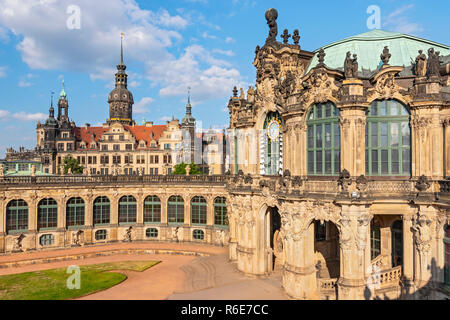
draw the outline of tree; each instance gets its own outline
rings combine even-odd
[[[64,168],[64,174],[66,174],[70,171],[68,170],[71,169],[72,174],[82,174],[84,169],[84,167],[79,165],[78,161],[70,155],[65,157],[63,162]]]
[[[181,163],[174,166],[174,170],[172,172],[173,175],[186,175],[186,167],[189,165],[181,161]],[[193,163],[191,163],[190,165],[189,163],[190,170],[189,174],[192,175],[202,174],[202,173],[197,165]]]

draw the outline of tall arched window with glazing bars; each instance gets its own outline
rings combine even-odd
[[[314,104],[309,111],[307,118],[307,169],[308,175],[337,175],[340,171],[340,129],[339,125],[340,117],[339,109],[331,102]]]
[[[410,176],[411,172],[411,141],[410,118],[409,112],[405,106],[396,100],[374,100],[368,109],[366,115],[366,132],[365,136],[366,142],[366,175],[371,176],[380,176],[384,175],[395,176]]]
[[[192,224],[198,225],[201,224],[206,224],[207,214],[207,204],[205,198],[201,196],[196,196],[192,198],[191,203],[191,220]]]
[[[168,223],[171,224],[180,224],[184,223],[184,201],[182,197],[180,196],[170,196],[168,200],[167,213],[168,219]]]
[[[281,115],[277,112],[269,112],[266,117],[263,128],[263,133],[260,137],[260,174],[265,175],[277,175],[282,173],[283,164],[282,151],[283,146],[282,125]]]
[[[58,204],[54,199],[50,198],[46,198],[41,200],[38,205],[38,230],[43,230],[56,229],[57,227]]]
[[[154,195],[152,196],[147,196],[144,201],[144,208],[143,217],[144,223],[160,223],[161,221],[161,203],[159,197],[158,197]]]
[[[214,224],[217,226],[228,226],[228,218],[227,213],[226,198],[224,197],[218,197],[214,199]]]
[[[8,203],[7,207],[6,222],[6,233],[24,232],[28,232],[28,204],[23,200],[13,200]]]
[[[110,200],[105,196],[100,196],[95,199],[93,206],[93,221],[94,225],[105,225],[110,224]]]
[[[68,200],[66,207],[66,226],[69,227],[80,227],[84,225],[85,215],[85,204],[83,199],[79,197],[75,197]]]
[[[123,196],[119,201],[119,224],[134,224],[136,223],[137,211],[137,204],[136,200],[133,196],[129,195],[130,196]]]

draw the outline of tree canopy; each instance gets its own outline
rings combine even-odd
[[[185,162],[181,162],[181,163],[174,166],[174,170],[172,172],[173,175],[186,175],[186,167],[189,165],[190,169],[189,175],[195,175],[202,174],[202,173],[197,165],[193,163],[189,164],[184,163]]]
[[[83,172],[84,167],[79,165],[78,161],[70,155],[68,156],[66,156],[63,161],[64,169],[64,174],[66,174],[70,171],[68,170],[71,169],[71,173],[74,174],[82,174]]]

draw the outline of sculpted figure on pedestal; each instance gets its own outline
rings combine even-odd
[[[426,76],[427,68],[427,58],[425,54],[424,54],[422,50],[420,50],[418,51],[419,55],[416,57],[415,64],[415,72],[416,76],[421,77],[422,77]]]

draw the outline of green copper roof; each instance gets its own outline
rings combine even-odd
[[[66,97],[65,86],[64,80],[62,80],[62,89],[60,93],[60,97]]]
[[[353,56],[356,52],[358,63],[358,70],[362,72],[363,69],[374,71],[382,64],[380,56],[383,50],[384,46],[388,46],[391,56],[389,64],[393,66],[410,66],[415,60],[418,55],[418,50],[422,50],[426,55],[429,48],[434,48],[435,51],[440,51],[441,56],[450,55],[449,46],[413,36],[405,34],[385,31],[383,30],[373,30],[368,32],[357,35],[323,46],[326,55],[324,62],[329,68],[336,69],[343,69],[346,54],[349,50]],[[316,54],[308,67],[307,72],[318,64],[318,59]],[[320,48],[313,52],[317,53]]]

